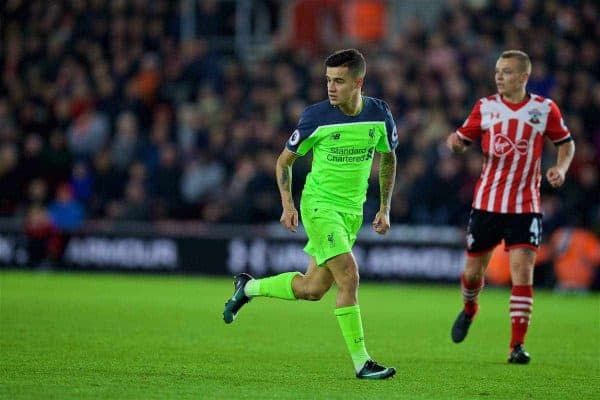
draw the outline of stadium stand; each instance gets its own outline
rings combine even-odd
[[[279,200],[273,176],[274,162],[305,106],[325,98],[322,58],[331,48],[322,49],[315,55],[308,42],[299,43],[275,37],[270,54],[247,61],[233,51],[213,46],[214,40],[232,34],[231,2],[199,2],[194,34],[182,35],[182,16],[176,2],[126,0],[29,1],[9,0],[0,7],[2,45],[0,57],[0,217],[35,216],[34,221],[46,221],[56,215],[56,203],[69,191],[73,204],[89,219],[156,221],[165,219],[258,224],[279,219]],[[532,92],[552,98],[559,104],[576,141],[577,152],[565,186],[559,193],[542,184],[547,234],[561,226],[574,223],[600,233],[600,23],[600,9],[594,1],[488,1],[472,2],[448,1],[431,28],[415,17],[388,35],[386,41],[356,43],[341,40],[338,44],[360,46],[369,62],[365,94],[385,98],[397,120],[400,143],[398,147],[399,170],[392,210],[392,223],[464,226],[482,161],[475,151],[463,159],[450,155],[442,145],[445,136],[462,123],[476,99],[494,91],[492,69],[500,50],[517,47],[531,53],[534,69],[528,86]],[[369,194],[364,218],[371,218],[378,206],[377,192]],[[294,171],[299,187],[310,160],[301,160]],[[555,151],[546,151],[544,165],[549,166]]]

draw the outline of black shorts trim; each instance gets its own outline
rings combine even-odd
[[[556,146],[558,146],[571,141],[574,141],[574,139],[570,136],[566,138],[553,143]]]

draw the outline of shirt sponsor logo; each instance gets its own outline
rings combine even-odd
[[[507,136],[503,134],[497,134],[493,136],[493,141],[492,146],[493,154],[497,157],[503,157],[508,155],[515,151],[524,156],[527,153],[528,143],[526,139],[521,139],[515,143]]]
[[[359,148],[337,147],[332,147],[326,157],[328,161],[337,162],[343,162],[347,163],[356,162],[361,162],[372,159],[374,150],[374,147],[366,148]]]

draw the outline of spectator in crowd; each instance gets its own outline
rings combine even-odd
[[[55,249],[53,246],[56,242],[55,230],[50,217],[46,208],[39,204],[31,206],[26,215],[24,221],[25,221],[24,228],[27,240],[27,250],[30,265],[35,266],[42,266],[44,262],[48,262],[56,256]]]
[[[182,175],[182,171],[178,161],[178,155],[176,147],[171,144],[164,144],[159,150],[160,162],[152,180],[154,189],[155,202],[154,203],[154,212],[156,216],[164,218],[176,216],[181,202],[181,197],[179,189]]]
[[[44,176],[52,192],[53,192],[60,182],[68,181],[71,175],[73,160],[73,154],[68,150],[65,134],[58,130],[54,130],[50,135],[42,154],[44,170]]]
[[[112,153],[108,150],[103,150],[95,155],[93,162],[93,176],[94,188],[89,205],[92,215],[96,217],[105,216],[109,216],[106,207],[112,200],[122,197],[124,189],[124,182],[126,179],[126,174],[114,167],[112,160]]]
[[[126,186],[125,191],[125,197],[121,203],[121,209],[118,218],[125,221],[145,221],[149,219],[150,215],[149,203],[146,191],[142,182],[135,179],[131,179]]]
[[[66,183],[59,186],[56,192],[56,199],[50,204],[49,209],[50,217],[53,225],[61,232],[66,233],[70,233],[74,232],[81,227],[84,216],[84,211],[83,207],[77,199],[75,199],[72,186]]]
[[[70,183],[73,190],[74,198],[82,204],[86,205],[88,204],[94,190],[94,185],[93,178],[86,163],[81,160],[74,165]]]
[[[139,136],[137,117],[131,112],[123,112],[118,116],[116,124],[117,128],[112,144],[112,159],[115,166],[121,170],[127,170],[131,163],[141,157],[143,145]]]
[[[74,197],[72,185],[64,183],[57,188],[55,199],[48,207],[49,218],[53,227],[52,236],[51,253],[55,261],[61,259],[71,237],[82,226],[85,215],[85,211],[83,205]],[[40,210],[37,220],[45,221],[42,217],[42,213]]]
[[[108,133],[109,127],[107,119],[92,106],[85,110],[70,123],[67,134],[68,135],[69,149],[76,158],[83,159],[90,159],[104,147],[108,138]]]
[[[20,190],[22,183],[18,168],[19,158],[19,154],[15,145],[11,144],[5,144],[0,149],[0,215],[9,216],[15,212],[20,201],[21,201]]]
[[[189,205],[199,204],[207,200],[210,195],[216,195],[223,184],[225,179],[225,168],[222,162],[215,155],[205,151],[201,151],[198,155],[192,157],[185,165],[180,185],[183,200]]]

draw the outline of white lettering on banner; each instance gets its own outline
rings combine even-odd
[[[392,245],[367,247],[359,244],[354,247],[353,251],[362,275],[375,277],[410,278],[456,279],[460,276],[464,262],[464,250],[460,248],[438,247],[414,247],[397,244]],[[309,259],[307,254],[303,252],[303,243],[270,243],[263,239],[254,240],[249,243],[238,238],[231,241],[229,245],[229,257],[228,268],[233,273],[239,273],[248,268],[253,275],[264,276],[270,272],[277,273],[296,270],[304,271],[308,264]]]
[[[460,277],[462,271],[464,260],[464,251],[461,249],[453,249],[437,247],[429,247],[415,248],[400,246],[390,246],[386,247],[374,247],[369,250],[366,262],[367,271],[377,276],[409,276],[433,278],[455,278]]]
[[[248,259],[248,254],[247,248],[245,242],[241,239],[234,239],[229,242],[228,250],[229,250],[228,260],[227,262],[229,271],[235,274],[241,273],[245,270],[246,262]]]
[[[360,266],[365,264],[366,253],[365,249],[361,246],[359,245],[355,245],[352,251],[358,266],[359,266],[360,269]]]
[[[256,275],[261,276],[265,275],[266,271],[266,264],[267,247],[265,239],[258,239],[253,241],[250,247],[249,252],[249,258],[248,262],[250,266],[250,270],[252,274]]]
[[[125,268],[159,269],[176,269],[178,265],[178,251],[175,241],[168,239],[106,238],[88,237],[86,238],[72,238],[69,242],[65,255],[65,260],[71,263],[83,265],[90,265],[102,267],[107,266],[113,266]]]
[[[14,253],[14,240],[10,238],[4,236],[0,236],[0,261],[6,263],[10,263],[13,261]]]
[[[268,268],[275,272],[283,272],[293,270],[298,270],[304,272],[309,264],[309,257],[303,250],[303,245],[292,243],[273,244],[273,243],[268,246]]]
[[[231,273],[236,274],[245,271],[248,267],[251,274],[259,276],[264,276],[269,270],[273,272],[284,272],[292,270],[299,270],[304,271],[308,264],[309,259],[307,255],[303,250],[303,245],[292,243],[269,243],[263,239],[257,239],[247,244],[245,240],[237,238],[230,241],[229,245],[228,268]]]

